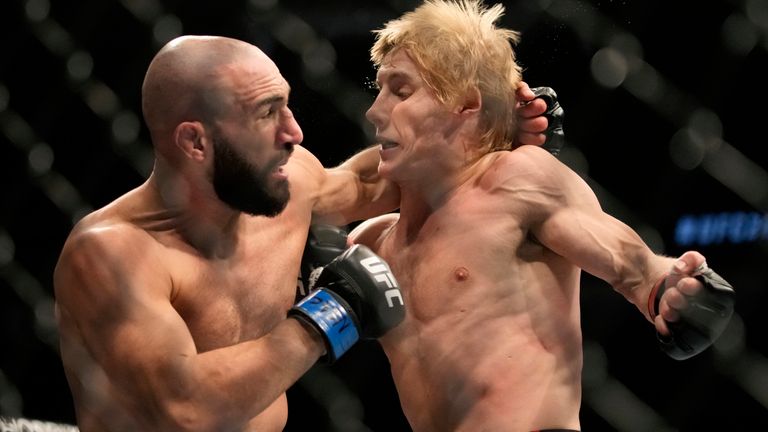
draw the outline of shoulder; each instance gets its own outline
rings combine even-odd
[[[527,195],[534,191],[547,193],[549,189],[556,190],[556,173],[560,169],[554,165],[559,162],[546,152],[535,146],[522,146],[512,150],[498,151],[487,154],[476,164],[477,178],[476,184],[479,188],[492,195]]]
[[[319,180],[325,176],[325,168],[317,157],[301,145],[296,145],[287,165],[287,169],[289,170],[289,174],[295,174],[292,180],[311,179],[315,181]]]
[[[367,246],[376,251],[385,233],[396,224],[400,217],[399,213],[390,213],[369,219],[361,223],[350,232],[348,239],[349,244],[362,244]]]
[[[293,148],[294,150],[289,160],[288,166],[297,165],[303,169],[313,171],[324,169],[321,163],[317,157],[304,147],[300,145],[295,145]]]
[[[531,145],[524,145],[510,151],[498,151],[485,156],[489,161],[487,168],[483,170],[484,179],[492,184],[506,183],[537,186],[546,189],[555,189],[567,192],[573,189],[579,189],[588,188],[582,177],[550,153],[540,147]]]
[[[119,220],[107,220],[91,221],[83,220],[74,227],[65,244],[65,251],[69,245],[72,249],[88,251],[92,249],[97,249],[102,253],[101,249],[112,250],[126,250],[132,247],[138,247],[146,251],[145,246],[153,240],[146,230],[129,221]]]
[[[547,214],[566,207],[594,207],[599,205],[593,191],[582,177],[547,151],[537,146],[525,145],[510,151],[500,151],[484,156],[488,159],[479,176],[479,185],[490,194],[504,198],[504,202],[514,207],[525,206],[527,212],[533,211],[536,215]]]
[[[491,175],[493,179],[497,181],[518,180],[536,181],[553,180],[547,177],[557,173],[567,168],[556,158],[547,151],[537,146],[524,145],[512,150],[494,152],[486,155],[488,166],[484,173]]]
[[[327,171],[318,158],[308,150],[300,145],[295,145],[294,151],[286,165],[286,168],[291,186],[292,196],[291,201],[307,198],[312,200],[316,198],[327,176]]]
[[[129,222],[102,217],[98,214],[91,214],[76,224],[65,242],[54,271],[54,288],[58,300],[64,299],[74,291],[82,294],[96,288],[101,292],[110,292],[109,286],[116,290],[122,287],[131,286],[134,279],[140,277],[144,267],[142,263],[154,262],[159,265],[155,252],[156,241],[146,231]]]

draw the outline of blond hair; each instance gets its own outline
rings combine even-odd
[[[483,5],[480,0],[426,0],[421,6],[397,19],[387,22],[383,29],[375,30],[375,42],[371,50],[371,59],[376,67],[380,67],[386,56],[397,48],[404,48],[419,68],[426,85],[432,89],[440,101],[448,105],[456,105],[471,89],[476,89],[481,93],[483,107],[480,124],[481,134],[480,142],[490,151],[510,148],[516,127],[515,104],[515,92],[521,80],[521,68],[516,62],[512,45],[519,41],[519,32],[497,27],[496,23],[504,13],[504,5],[497,4],[489,8]]]

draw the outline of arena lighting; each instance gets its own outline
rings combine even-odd
[[[768,215],[757,212],[734,211],[730,212],[691,214],[684,214],[677,220],[674,237],[676,244],[680,246],[728,244],[737,244],[755,242],[768,239]]]

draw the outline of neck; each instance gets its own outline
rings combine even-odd
[[[441,208],[458,192],[472,182],[478,172],[478,167],[483,158],[466,161],[451,167],[440,166],[436,169],[431,170],[427,175],[421,175],[413,181],[399,183],[401,195],[400,207],[400,222],[410,230],[419,228],[430,216]]]
[[[231,208],[219,200],[210,182],[185,172],[156,163],[153,171],[146,183],[155,204],[170,230],[177,233],[185,242],[206,256],[225,257],[232,253],[236,244],[243,214]]]

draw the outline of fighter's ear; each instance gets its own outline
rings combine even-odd
[[[482,97],[478,88],[473,86],[472,88],[468,89],[463,96],[459,101],[457,108],[457,113],[462,114],[473,114],[479,112],[482,107]]]
[[[175,145],[188,157],[201,162],[204,158],[208,148],[204,128],[200,122],[190,121],[180,123],[176,128],[174,136]]]

